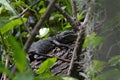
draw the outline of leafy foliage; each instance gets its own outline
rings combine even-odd
[[[57,59],[55,58],[51,58],[49,59],[48,59],[41,64],[39,68],[36,72],[38,74],[43,74],[40,76],[48,77],[52,75],[50,72],[49,68],[55,63]]]
[[[34,80],[34,77],[31,70],[27,69],[29,70],[21,72],[16,73],[14,78],[17,80]]]
[[[65,7],[65,10],[70,14],[72,14],[72,9],[71,4],[69,0],[58,0],[59,3],[63,3],[63,7]]]
[[[0,0],[0,4],[2,4],[2,8],[1,6],[2,10],[4,8],[9,11],[13,13],[15,16],[16,14],[14,10],[10,5],[11,4],[7,4],[9,3],[5,0]]]
[[[108,62],[108,63],[97,60],[95,61],[87,67],[88,72],[87,75],[88,77],[92,76],[92,80],[119,80],[120,78],[119,73],[120,75],[120,70],[119,66],[120,68],[119,62],[120,64],[120,56],[118,55],[119,56],[112,57]]]
[[[15,40],[13,36],[9,36],[7,39],[7,41],[10,46],[11,47],[12,47],[13,52],[13,56],[16,62],[16,65],[19,71],[22,72],[25,70],[26,66],[27,63],[25,62],[27,62],[25,53],[16,40]],[[22,64],[22,65],[21,66],[21,64]]]
[[[41,14],[43,14],[46,10],[45,6],[44,8],[43,8],[38,12]]]
[[[88,76],[93,76],[94,78],[95,74],[96,74],[102,71],[104,67],[105,62],[104,64],[104,62],[95,60],[94,62],[87,67],[87,72],[88,70],[87,76],[90,77]]]
[[[11,30],[13,30],[14,27],[18,25],[19,26],[24,23],[20,20],[22,19],[15,19],[17,20],[13,20],[9,22],[5,25],[0,28],[1,33],[3,34]],[[26,22],[28,20],[25,18],[23,18],[23,21]]]
[[[22,48],[21,44],[25,44],[24,43],[28,37],[25,36],[29,34],[24,23],[28,24],[28,29],[33,29],[38,20],[42,17],[40,16],[45,13],[47,6],[48,2],[47,4],[44,0],[40,0],[40,2],[36,5],[31,8],[30,9],[30,5],[35,1],[33,0],[8,0],[11,2],[9,3],[8,4],[7,0],[0,0],[0,34],[1,32],[0,39],[0,45],[2,46],[3,50],[2,56],[4,52],[6,56],[8,54],[9,54],[13,57],[10,59],[10,63],[13,64],[15,63],[17,71],[15,71],[15,74],[11,74],[9,69],[6,69],[4,65],[5,65],[5,59],[2,61],[1,59],[0,68],[0,72],[3,73],[7,74],[8,77],[13,80],[78,80],[70,77],[60,76],[54,76],[50,71],[50,67],[58,60],[55,58],[50,58],[45,61],[42,63],[37,71],[35,71],[35,74],[39,74],[36,76],[34,76],[31,68],[29,67],[28,66],[28,61],[26,58],[26,54]],[[91,77],[92,75],[93,79],[91,80],[118,80],[120,79],[119,75],[120,73],[119,69],[120,71],[120,56],[117,56],[110,59],[108,63],[102,61],[96,60],[88,66],[87,67],[87,77]],[[49,18],[49,19],[46,20],[45,23],[42,28],[47,28],[47,29],[44,34],[40,35],[39,39],[42,38],[50,36],[62,31],[68,30],[72,28],[70,24],[71,23],[68,23],[66,19],[63,15],[59,13],[55,10],[54,9]],[[98,36],[97,37],[95,33],[93,33],[86,36],[83,46],[83,48],[92,47],[94,48],[95,47],[99,45],[103,39],[102,37]],[[56,2],[60,3],[61,8],[67,12],[68,14],[72,15],[72,7],[70,3],[70,0],[59,0]],[[36,23],[31,25],[31,24],[27,19],[30,17],[28,16],[32,16],[36,18],[35,22]],[[17,14],[18,14],[22,13],[25,9],[26,8],[28,8],[28,11],[21,16],[16,19],[13,18],[17,16]],[[78,16],[78,19],[79,21],[83,19],[84,19],[84,15],[81,13],[76,15]],[[107,71],[103,71],[106,65],[112,67],[112,69]],[[119,21],[119,17],[115,20]],[[23,43],[20,43],[21,40],[23,40]],[[12,65],[8,65],[9,68]],[[111,26],[112,26],[112,24],[108,24]],[[113,77],[111,79],[111,76],[115,76]],[[101,2],[104,0],[100,0]],[[16,34],[18,38],[16,38]],[[22,18],[23,20],[20,19]]]
[[[79,21],[83,19],[84,18],[82,13],[81,13],[78,15],[78,19]]]
[[[102,39],[103,38],[95,35],[97,34],[93,33],[92,34],[88,34],[86,38],[85,37],[85,41],[83,45],[83,48],[86,48],[88,45],[88,47],[92,47],[93,48],[97,46],[101,43]]]
[[[55,58],[50,58],[48,59],[42,63],[39,67],[39,68],[36,72],[38,75],[39,73],[39,76],[35,78],[37,79],[41,79],[42,80],[47,79],[45,80],[49,79],[47,80],[51,79],[52,80],[57,79],[53,77],[53,75],[50,71],[50,67],[55,63],[57,59]],[[60,79],[62,78],[58,77],[57,76],[58,80],[62,80]]]
[[[120,69],[119,66],[120,68],[120,55],[113,57],[109,60],[108,64],[111,66],[116,67],[118,69]]]
[[[39,20],[40,19],[42,14],[44,14],[46,10],[47,4],[42,0],[37,4],[39,5],[33,6],[31,9],[30,6],[33,2],[33,0],[23,1],[25,0],[20,0],[16,1],[12,0],[11,1],[9,4],[6,0],[1,0],[0,3],[1,4],[0,9],[0,18],[1,16],[0,25],[0,29],[1,37],[0,44],[2,45],[4,53],[7,55],[8,54],[9,54],[13,57],[10,59],[10,63],[13,64],[15,63],[16,69],[15,74],[11,74],[9,70],[5,68],[5,64],[1,64],[0,67],[0,72],[7,74],[8,77],[15,80],[52,80],[65,80],[69,79],[74,80],[74,79],[66,77],[58,76],[54,76],[50,71],[50,67],[55,63],[57,59],[56,58],[52,58],[48,59],[41,64],[39,68],[36,72],[36,74],[40,74],[37,76],[33,76],[33,73],[30,67],[28,67],[28,61],[26,57],[26,54],[22,48],[21,44],[24,44],[19,41],[23,40],[25,43],[24,39],[27,38],[26,35],[27,33],[27,35],[29,34],[25,31],[27,30],[24,23],[26,23],[30,24],[30,26],[27,27],[29,28],[33,27],[36,24],[32,25],[29,23],[27,19],[28,19],[29,16],[33,16],[37,19],[36,20],[35,22]],[[54,11],[46,23],[45,21],[44,28],[48,28],[47,29],[44,34],[40,35],[40,38],[46,36],[48,33],[49,31],[52,35],[52,31],[58,33],[58,30],[63,31],[71,28],[71,27],[66,20],[65,17],[58,13],[55,12]],[[62,8],[70,13],[71,13],[71,6],[69,0],[65,1],[59,1],[63,3]],[[24,13],[23,17],[21,17],[21,16],[16,19],[14,19],[18,14],[22,12],[23,8],[24,9],[27,8],[29,9],[28,12]],[[21,35],[25,33],[26,33],[25,35]],[[4,59],[2,62],[4,62],[5,58]],[[20,38],[16,38],[18,37],[20,37]],[[10,65],[7,66],[10,67]],[[57,31],[57,27],[58,29]],[[3,39],[3,43],[2,41]],[[59,24],[56,24],[57,23]],[[53,27],[54,26],[56,27]],[[17,37],[16,36],[17,34]]]
[[[28,8],[30,7],[22,1],[20,0],[16,2],[12,2],[12,5],[16,7],[22,6]]]
[[[11,78],[12,76],[12,75],[9,70],[5,68],[5,67],[1,62],[0,65],[0,72],[7,74],[7,76]]]
[[[119,73],[120,75],[120,71],[117,69],[114,69],[107,71],[98,76],[92,79],[95,80],[119,80],[120,78]]]

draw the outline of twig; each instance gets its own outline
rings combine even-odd
[[[1,41],[5,50],[6,51],[7,51],[7,47],[5,43],[3,35],[1,34],[1,30],[0,33]],[[7,68],[9,60],[9,57],[7,53],[6,57],[5,68]],[[1,80],[4,80],[2,79],[6,80],[7,76],[6,74],[2,74]]]
[[[39,29],[42,25],[45,20],[48,16],[55,2],[55,0],[52,0],[48,6],[47,10],[46,11],[41,18],[37,23],[34,28],[30,36],[24,46],[24,50],[27,52],[28,52],[30,46],[34,40],[35,37],[37,32],[38,32]],[[11,70],[13,74],[14,73],[16,69],[16,67],[14,63]],[[36,2],[34,3],[38,3],[39,0]],[[24,9],[27,11],[29,9]],[[31,6],[33,6],[32,4]]]
[[[55,8],[58,12],[64,16],[73,28],[73,30],[76,26],[77,25],[75,21],[74,21],[72,16],[70,15],[65,11],[60,8],[59,4],[55,4]],[[45,1],[49,1],[51,0],[47,0]]]
[[[59,10],[59,14],[60,13],[66,18],[69,23],[73,26],[73,22],[74,22],[72,18],[72,16],[71,16],[66,12],[60,8],[59,4],[55,4],[55,7],[58,12]]]
[[[37,35],[38,32],[40,28],[44,22],[48,17],[51,11],[51,10],[53,7],[56,0],[51,0],[48,6],[46,11],[42,16],[41,18],[34,27],[33,31],[32,31],[30,36],[26,42],[24,48],[24,49],[27,53],[28,51],[30,47],[30,46],[34,40],[36,35]]]
[[[61,58],[66,58],[68,54],[71,54],[69,53],[71,49],[68,49],[67,52],[65,54],[62,52],[62,55]],[[51,67],[51,69],[55,68],[57,64],[60,64],[64,62],[60,60],[60,61],[58,61]],[[60,56],[58,55],[58,56]],[[59,53],[58,53],[59,54]]]
[[[35,1],[33,4],[31,4],[29,8],[24,9],[24,11],[22,12],[17,16],[11,19],[12,20],[16,19],[23,15],[24,13],[25,15],[25,11],[26,13],[29,9],[30,8],[31,8],[40,2],[40,0]]]
[[[18,11],[9,3],[11,2],[8,2],[12,8],[15,12],[15,13],[18,17],[18,19],[19,17],[25,27],[29,33],[30,35],[30,31],[27,25],[24,21],[22,17],[20,16],[19,15]],[[20,36],[20,40],[22,44],[23,47],[23,42]],[[20,31],[20,26],[19,29]],[[21,6],[21,8],[22,8],[22,7]]]
[[[19,14],[18,13],[14,8],[13,8],[16,12],[17,16],[11,19],[12,20],[19,18],[20,18],[26,28],[30,35],[31,33],[31,32],[28,26],[23,20],[21,16],[24,14],[26,13],[24,12],[26,12],[31,8],[40,2],[40,0],[35,1],[32,5],[31,3],[30,7],[23,10],[24,9],[20,6],[22,8],[23,12]]]
[[[78,35],[77,39],[75,43],[75,47],[73,51],[71,60],[69,68],[67,74],[68,75],[70,76],[71,74],[74,63],[75,57],[78,56],[76,57],[80,56],[76,54],[79,52],[77,52],[80,45],[80,42],[79,42],[82,37],[81,38],[82,35],[80,34],[84,34],[82,30],[80,30],[78,34]],[[79,50],[81,50],[80,48]],[[77,59],[78,59],[78,58],[77,57]]]
[[[15,10],[18,17],[19,18],[21,19],[19,20],[21,20],[23,24],[26,28],[29,34],[31,34],[29,27],[24,21],[22,17],[23,16],[19,16],[18,12],[14,9],[16,8],[12,8]],[[21,6],[21,8],[22,8],[22,7]]]
[[[84,31],[85,27],[84,27],[88,20],[90,13],[91,7],[89,8],[84,21],[82,24],[83,25],[80,25],[79,29],[80,27],[80,31],[78,32],[78,36],[76,41],[75,44],[75,48],[74,48],[72,57],[69,68],[67,74],[68,75],[70,76],[72,72],[73,67],[75,58],[77,56],[78,57],[77,60],[79,57],[78,58],[79,54],[79,50],[81,54],[82,48],[82,47],[84,40],[84,33],[85,35]],[[81,40],[82,38],[82,42]]]
[[[9,61],[10,59],[10,55],[8,54],[6,55],[5,68],[8,68]],[[7,80],[7,75],[5,74],[3,74],[3,80]],[[2,80],[2,76],[1,79]]]
[[[72,11],[73,19],[76,20],[77,20],[77,12],[76,1],[75,0],[71,0]]]
[[[84,24],[85,26],[88,21],[91,11],[91,7],[89,7],[87,12],[85,18],[84,22],[82,24],[84,28]]]
[[[80,22],[77,21],[77,22],[73,20],[73,17],[69,15],[66,11],[62,10],[58,4],[55,4],[55,6],[56,10],[64,16],[73,28],[76,32],[78,30],[77,26],[80,25]]]
[[[69,59],[59,58],[61,57],[56,57],[58,60],[59,60],[70,63],[70,60]],[[44,56],[50,58],[51,58],[55,57],[55,56],[44,54],[38,54],[36,55]],[[75,62],[73,63],[77,64],[82,67],[83,65],[83,64],[79,62]]]

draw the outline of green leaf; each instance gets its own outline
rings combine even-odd
[[[7,41],[13,51],[13,58],[15,59],[16,63],[15,63],[18,70],[22,72],[26,69],[27,62],[26,57],[26,55],[22,48],[21,48],[19,44],[15,39],[13,36],[9,36],[7,39]]]
[[[43,7],[45,5],[44,1],[40,1],[39,3],[40,4],[38,5]]]
[[[102,71],[104,67],[105,62],[100,61],[96,60],[94,62],[90,64],[87,68],[87,73],[88,71],[87,76],[90,77],[88,76],[93,76],[97,73]]]
[[[120,55],[118,55],[113,57],[108,61],[108,64],[111,66],[118,66],[119,64],[119,68],[120,67],[119,63],[120,65]]]
[[[51,70],[48,70],[44,71],[44,72],[40,74],[38,78],[40,79],[38,80],[43,80],[46,79],[44,80],[48,79],[53,76],[51,72],[49,71]]]
[[[22,19],[15,19],[17,20],[13,20],[4,25],[5,26],[0,27],[0,30],[2,34],[3,34],[13,29],[15,26],[23,24],[24,23],[20,20]],[[28,20],[25,18],[23,18],[23,21],[26,22]]]
[[[38,74],[46,74],[43,76],[47,75],[45,76],[51,76],[51,74],[49,70],[51,66],[55,63],[57,59],[55,58],[50,58],[46,60],[40,65],[40,66],[38,70],[35,72]]]
[[[15,80],[34,80],[34,77],[31,70],[28,69],[27,71],[16,73],[15,78]]]
[[[6,75],[10,78],[12,78],[12,75],[9,70],[5,68],[5,67],[1,62],[0,64],[0,72],[3,73],[8,74]]]
[[[116,69],[111,69],[113,70],[110,70],[98,75],[98,76],[93,78],[92,80],[120,80],[120,70]]]
[[[78,19],[79,21],[83,19],[84,17],[82,13],[81,12],[78,16]]]
[[[59,14],[54,14],[54,13],[50,16],[49,20],[60,20],[64,19],[63,15]]]
[[[46,11],[46,8],[44,7],[41,9],[40,9],[39,13],[42,14]]]
[[[38,76],[34,79],[37,80],[64,80],[60,77],[62,76],[51,76],[48,78],[43,77],[45,76]]]
[[[95,33],[91,33],[93,34],[88,34],[86,38],[85,39],[83,46],[83,48],[86,48],[87,46],[90,47],[94,47],[98,46],[101,42],[103,38],[98,36],[97,37]]]
[[[22,6],[28,8],[30,7],[26,4],[24,3],[26,2],[24,2],[20,0],[16,2],[12,2],[12,6],[13,4],[16,8],[18,6]]]
[[[62,6],[61,9],[65,10],[66,8],[66,6]]]
[[[59,0],[62,1],[63,4],[66,5],[66,11],[70,14],[72,14],[72,9],[71,5],[70,0]]]
[[[67,30],[71,28],[72,28],[70,24],[68,23],[67,22],[66,26],[63,27],[63,30]]]
[[[6,16],[8,15],[4,16],[0,16],[0,26],[4,26],[4,25],[8,23],[9,21],[10,16]],[[0,27],[0,28],[1,28],[2,27]]]
[[[1,13],[6,11],[4,6],[1,6],[0,9],[0,15]]]
[[[11,12],[15,15],[16,15],[15,11],[14,10],[7,1],[8,0],[0,0],[0,4],[4,5],[5,9]]]

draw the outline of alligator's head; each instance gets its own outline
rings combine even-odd
[[[66,43],[64,44],[70,43],[76,40],[77,36],[77,33],[73,31],[69,31],[71,30],[67,31],[61,33],[57,35],[56,36],[56,40],[61,43]]]

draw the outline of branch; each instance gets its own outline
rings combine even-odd
[[[31,3],[30,7],[25,9],[24,10],[22,6],[19,7],[24,11],[21,13],[19,15],[15,8],[11,5],[11,6],[14,10],[17,16],[11,19],[12,20],[19,18],[20,18],[22,22],[26,28],[30,35],[31,33],[29,27],[23,20],[22,15],[26,13],[24,12],[26,12],[30,9],[29,8],[33,8],[32,7],[40,2],[40,0],[35,1],[32,5]],[[9,2],[8,2],[9,4],[11,3]]]
[[[25,22],[24,21],[22,17],[23,16],[19,16],[19,14],[17,10],[9,3],[11,2],[8,2],[12,8],[15,12],[15,14],[16,14],[18,18],[21,18],[20,19],[28,32],[30,35],[30,31],[29,28]],[[23,43],[21,37],[20,38],[20,42]],[[21,6],[19,7],[23,9]],[[19,29],[20,31],[20,26]],[[22,45],[23,47],[23,44]]]
[[[75,57],[77,56],[77,59],[79,59],[79,55],[81,54],[78,54],[82,52],[82,46],[84,42],[85,34],[85,26],[88,21],[90,13],[91,7],[88,9],[87,15],[86,13],[85,19],[81,26],[79,27],[80,29],[79,33],[78,31],[78,36],[76,41],[75,44],[75,48],[74,48],[72,57],[69,68],[67,74],[67,75],[71,75],[72,73],[73,68],[74,64]]]
[[[55,7],[57,11],[63,15],[72,26],[73,26],[73,22],[74,22],[72,18],[72,16],[71,16],[63,10],[60,8],[59,4],[55,4]]]
[[[62,61],[70,63],[70,60],[69,59],[59,58],[61,57],[56,57],[57,59]],[[38,54],[36,55],[44,56],[49,58],[53,58],[55,56],[44,54]],[[82,67],[83,65],[83,64],[79,62],[75,62],[73,63],[77,64]]]
[[[68,75],[70,76],[72,72],[74,63],[74,61],[76,58],[79,59],[78,51],[79,52],[81,53],[82,49],[82,45],[84,41],[84,30],[80,30],[78,33],[78,35],[77,39],[75,43],[75,46],[73,51],[71,60],[69,68],[67,74]],[[81,42],[81,43],[80,44],[80,42]]]
[[[71,0],[72,12],[74,21],[75,20],[77,20],[77,12],[76,1],[75,0]]]
[[[84,22],[82,24],[84,28],[84,24],[85,26],[88,21],[90,15],[91,9],[91,7],[89,7],[86,14]]]
[[[28,51],[30,47],[30,46],[34,40],[36,35],[39,31],[40,28],[46,19],[48,18],[52,8],[53,8],[55,1],[56,0],[51,0],[48,6],[46,11],[42,16],[41,18],[34,27],[33,31],[32,31],[30,36],[26,42],[24,48],[24,49],[27,53]]]
[[[24,9],[24,11],[17,16],[11,19],[12,20],[16,19],[20,17],[24,14],[25,14],[25,11],[26,13],[29,9],[30,8],[31,8],[40,2],[40,0],[35,1],[33,4],[31,4],[29,8]]]
[[[8,68],[9,61],[10,59],[10,55],[8,54],[6,55],[5,68]],[[7,80],[7,75],[3,73],[1,79],[1,80]],[[3,78],[4,79],[2,79],[2,78]]]
[[[73,17],[68,14],[68,13],[61,9],[59,5],[57,4],[55,4],[55,7],[58,12],[64,16],[73,28],[76,32],[78,30],[77,26],[80,25],[80,22],[77,21],[77,22],[73,20]]]

